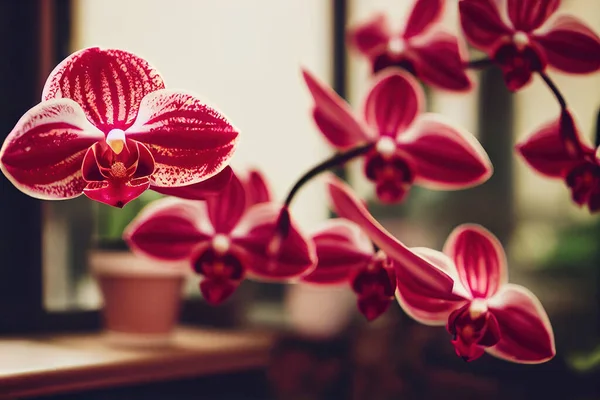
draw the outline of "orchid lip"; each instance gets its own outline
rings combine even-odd
[[[384,157],[387,158],[391,157],[396,151],[396,143],[393,138],[385,136],[379,139],[376,144],[376,151]]]
[[[113,151],[117,155],[121,153],[125,146],[125,142],[126,140],[124,131],[120,129],[112,129],[106,137],[106,142],[110,147]]]
[[[215,252],[220,255],[223,255],[227,253],[230,247],[231,243],[229,239],[226,235],[222,234],[218,234],[213,237],[212,242],[212,246]]]

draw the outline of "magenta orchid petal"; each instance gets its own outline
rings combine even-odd
[[[272,201],[271,190],[265,178],[261,172],[257,170],[252,169],[248,171],[247,176],[243,179],[246,192],[246,207],[248,208],[256,204]]]
[[[341,149],[352,147],[372,140],[373,136],[371,132],[353,116],[352,112],[348,104],[342,99],[331,89],[317,79],[309,71],[303,70],[303,76],[306,83],[315,103],[313,111],[313,116],[316,124],[328,141],[334,146]]]
[[[309,283],[325,285],[348,283],[354,272],[359,269],[368,265],[373,260],[374,250],[370,240],[357,225],[345,219],[338,218],[329,220],[312,235],[312,239],[315,245],[318,262],[316,268],[309,274],[303,277],[302,281]]]
[[[492,298],[488,302],[489,311],[495,316],[500,329],[501,339],[495,346],[488,348],[487,352],[496,357],[506,360],[519,363],[543,363],[553,358],[556,354],[553,331],[548,317],[542,305],[535,295],[522,286],[507,284]]]
[[[377,14],[372,19],[349,30],[347,35],[347,39],[350,45],[357,49],[360,52],[368,56],[372,56],[376,52],[380,51],[386,48],[391,35],[386,16],[383,14]]]
[[[382,73],[372,87],[365,101],[364,109],[365,119],[381,136],[388,136],[394,138],[409,127],[424,107],[424,97],[423,90],[411,75],[399,69],[394,68],[387,72]]]
[[[529,32],[542,26],[547,19],[557,10],[560,4],[560,0],[507,0],[508,16],[512,23],[515,29],[526,32]]]
[[[502,245],[494,235],[482,226],[471,224],[463,224],[454,229],[445,243],[444,252],[453,260],[457,270],[459,278],[464,287],[468,289],[474,298],[488,298],[494,295],[508,280],[508,274],[505,254]]]
[[[416,0],[406,24],[406,27],[403,36],[406,40],[425,33],[427,30],[440,19],[444,11],[445,0]]]
[[[444,121],[437,115],[425,114],[416,122],[412,135],[403,136],[404,141],[397,146],[408,154],[415,168],[415,182],[423,186],[440,189],[458,189],[473,186],[486,181],[491,176],[493,169],[490,161],[482,147],[473,136],[455,127]]]
[[[85,49],[72,54],[60,63],[51,73],[43,89],[42,99],[47,100],[55,98],[70,98],[79,104],[87,117],[94,125],[106,134],[112,129],[126,130],[136,118],[142,100],[147,94],[164,88],[164,83],[158,72],[144,60],[128,52],[114,49],[102,49],[96,47]]]
[[[246,194],[244,185],[234,173],[229,183],[219,196],[211,196],[206,199],[206,204],[209,218],[214,228],[217,233],[228,233],[236,226],[246,209]]]
[[[445,325],[451,313],[456,309],[466,304],[470,296],[458,279],[456,269],[452,261],[443,253],[426,248],[410,248],[414,253],[422,257],[454,280],[454,288],[452,293],[436,290],[406,269],[400,264],[396,266],[397,282],[396,297],[400,305],[407,314],[417,321],[426,325],[439,326]]]
[[[219,195],[229,183],[233,174],[231,167],[227,166],[219,173],[205,180],[191,185],[175,187],[163,187],[150,185],[150,189],[162,194],[191,200],[204,200],[209,197]]]
[[[152,186],[184,186],[200,182],[217,174],[226,166],[236,147],[238,132],[223,115],[192,95],[182,92],[162,89],[149,94],[142,101],[137,118],[132,126],[126,132],[128,138],[138,141],[146,145],[154,157],[156,168],[151,178]]]
[[[233,245],[242,248],[248,261],[248,275],[254,278],[269,281],[287,281],[299,278],[311,272],[316,265],[317,260],[314,243],[297,228],[294,220],[290,218],[287,235],[283,237],[277,224],[282,209],[280,205],[275,203],[262,203],[253,206],[246,212],[236,228],[231,234]]]
[[[56,99],[39,104],[28,111],[17,123],[6,139],[0,151],[0,169],[17,188],[28,195],[40,199],[53,200],[73,198],[81,195],[86,184],[81,169],[85,154],[94,143],[104,138],[103,134],[88,122],[84,113],[77,103],[69,99]]]
[[[553,67],[564,72],[576,74],[591,73],[600,70],[600,39],[597,34],[580,20],[572,16],[562,15],[552,21],[547,30],[543,33],[536,35],[535,39],[543,49],[548,63]]]
[[[206,213],[204,204],[175,198],[164,198],[156,201],[145,207],[142,211],[128,226],[125,230],[123,237],[132,250],[160,260],[173,261],[188,259],[195,250],[198,245],[204,242],[209,243],[213,233],[206,223]]]
[[[470,290],[464,286],[460,279],[457,268],[453,260],[448,255],[443,252],[423,247],[415,247],[410,249],[417,254],[430,262],[439,269],[448,275],[454,281],[453,290],[453,294],[465,299],[470,299],[472,296]]]
[[[473,46],[485,51],[489,51],[496,45],[503,35],[510,34],[511,30],[501,19],[497,4],[494,0],[460,0],[459,5],[461,24],[466,37]]]
[[[539,173],[552,178],[560,178],[565,177],[567,173],[583,161],[579,151],[588,154],[593,154],[593,149],[581,141],[581,137],[573,119],[570,115],[566,115],[557,119],[544,124],[539,128],[530,136],[516,146],[516,150],[531,167]]]
[[[410,273],[413,278],[427,285],[428,290],[438,293],[452,293],[453,281],[448,275],[428,261],[416,254],[395,238],[373,218],[364,205],[354,194],[350,188],[338,179],[330,175],[328,189],[333,207],[337,214],[358,224],[374,243],[378,245],[383,252],[395,262],[396,268]]]
[[[412,53],[411,60],[417,76],[427,84],[439,89],[457,92],[463,92],[471,90],[473,85],[466,71],[459,42],[456,36],[442,31],[438,31],[428,37],[430,38],[424,43],[410,47]]]

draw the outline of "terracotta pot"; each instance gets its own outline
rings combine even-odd
[[[115,343],[133,345],[154,345],[168,342],[178,320],[182,296],[182,291],[185,275],[185,269],[169,264],[164,264],[138,256],[126,251],[93,251],[89,257],[90,267],[98,282],[104,300],[103,317],[108,338]]]

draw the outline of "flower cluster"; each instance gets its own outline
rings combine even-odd
[[[205,299],[213,305],[219,304],[229,297],[245,277],[274,281],[285,281],[301,276],[314,269],[316,256],[313,242],[304,236],[292,219],[288,220],[286,237],[276,234],[281,208],[279,204],[273,202],[266,182],[258,171],[250,171],[246,179],[241,179],[234,173],[226,188],[218,195],[208,195],[204,201],[167,198],[152,203],[129,225],[124,234],[124,238],[133,250],[154,258],[168,262],[188,260],[192,268],[202,278],[200,289]]]
[[[442,28],[439,20],[449,2],[441,0],[416,0],[403,29],[393,32],[382,15],[348,30],[348,43],[368,59],[374,76],[361,113],[355,112],[334,91],[307,70],[302,73],[313,102],[312,115],[317,128],[338,152],[300,177],[282,204],[272,197],[268,184],[260,171],[233,171],[227,164],[234,151],[238,132],[223,115],[191,94],[166,89],[160,74],[141,58],[122,50],[84,49],[70,56],[53,70],[43,90],[42,102],[25,113],[8,135],[0,151],[0,169],[17,188],[32,197],[49,200],[68,199],[81,195],[120,208],[149,188],[168,196],[148,206],[128,227],[123,236],[133,251],[167,263],[186,261],[201,278],[200,289],[207,302],[216,306],[230,297],[245,278],[321,286],[345,285],[355,292],[358,310],[370,321],[383,314],[396,299],[402,309],[415,320],[428,325],[445,325],[457,355],[470,362],[486,353],[518,363],[542,363],[555,356],[554,336],[547,314],[536,296],[523,286],[508,283],[507,263],[502,245],[492,233],[477,224],[459,225],[449,236],[442,252],[427,248],[409,248],[382,228],[348,185],[332,177],[327,181],[332,208],[339,215],[308,235],[301,230],[288,209],[297,191],[315,176],[354,159],[362,158],[365,178],[374,184],[377,197],[382,203],[402,203],[414,184],[437,190],[459,190],[481,184],[491,177],[493,169],[484,149],[470,133],[426,111],[422,83],[445,91],[464,92],[474,87],[467,69],[497,64],[503,72],[507,87],[516,92],[538,75],[547,84],[560,105],[560,115],[516,146],[517,153],[538,173],[566,181],[574,202],[594,212],[600,210],[600,161],[597,150],[585,143],[563,96],[545,71],[547,67],[579,75],[600,70],[600,38],[576,17],[557,14],[560,0],[458,0],[460,20],[466,40],[489,56],[483,60],[467,61],[463,38]]]

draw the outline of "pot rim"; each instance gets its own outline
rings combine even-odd
[[[88,253],[88,260],[90,269],[93,274],[99,276],[134,276],[142,278],[162,278],[166,277],[181,278],[191,275],[191,268],[186,260],[175,262],[164,261],[153,259],[128,251],[117,251],[93,250]]]

